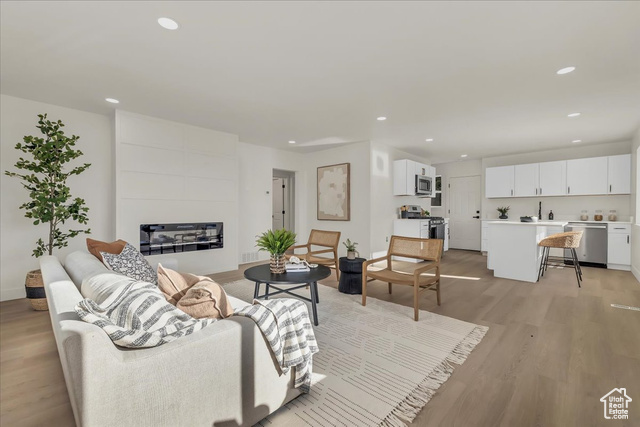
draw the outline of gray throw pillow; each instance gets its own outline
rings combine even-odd
[[[157,285],[157,273],[151,266],[141,253],[128,242],[120,254],[113,254],[105,252],[99,252],[102,256],[105,266],[114,271],[136,280],[148,282]]]

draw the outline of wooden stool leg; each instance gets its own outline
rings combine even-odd
[[[366,292],[367,276],[367,272],[366,268],[363,268],[362,277],[362,306],[366,306]]]
[[[577,255],[574,248],[571,249],[571,250],[573,258],[574,268],[576,275],[578,286],[581,287],[581,278],[579,272],[579,262],[577,258]]]
[[[392,283],[388,282],[388,293],[391,294],[392,294]]]
[[[540,263],[537,280],[538,281],[540,280],[544,263],[545,253],[547,248],[543,246],[543,250],[541,258]]]
[[[419,288],[418,283],[414,283],[414,320],[418,322],[419,317],[418,298],[419,294],[418,292]]]

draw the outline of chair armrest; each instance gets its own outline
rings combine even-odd
[[[329,252],[333,253],[336,252],[332,249],[325,249],[327,250],[311,251],[308,253],[313,255],[316,254],[329,253]]]
[[[363,264],[363,270],[366,269],[369,265],[382,261],[388,261],[388,256],[385,256],[381,257],[365,261]]]
[[[285,252],[285,253],[289,253],[293,254],[295,250],[295,249],[306,248],[308,253],[309,249],[308,244],[304,244],[306,245],[298,245],[289,247]]]
[[[427,271],[431,270],[435,268],[437,270],[436,274],[439,275],[439,263],[430,263],[427,265],[422,267],[415,270],[414,272],[414,276],[418,276]]]

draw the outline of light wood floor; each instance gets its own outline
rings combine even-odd
[[[584,268],[583,288],[578,289],[572,268],[550,270],[540,283],[533,284],[494,278],[486,266],[486,258],[475,252],[451,250],[443,257],[442,274],[453,276],[442,280],[442,306],[435,305],[435,293],[429,292],[422,295],[421,309],[490,327],[489,332],[463,365],[459,367],[421,412],[413,424],[417,426],[625,426],[640,425],[640,312],[610,307],[611,303],[640,307],[640,285],[629,272]],[[48,312],[33,312],[25,299],[0,303],[0,426],[72,426],[73,418],[51,329]],[[601,397],[615,387],[625,387],[632,400],[629,421],[604,420]],[[412,293],[408,287],[395,286],[393,295],[387,294],[387,284],[373,282],[368,285],[368,296],[412,307]],[[237,271],[213,275],[221,283],[242,279],[243,268]],[[333,275],[324,284],[336,287],[337,283]]]

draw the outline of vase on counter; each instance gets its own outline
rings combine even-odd
[[[505,214],[501,214],[499,217],[499,219],[508,219],[508,216]]]

